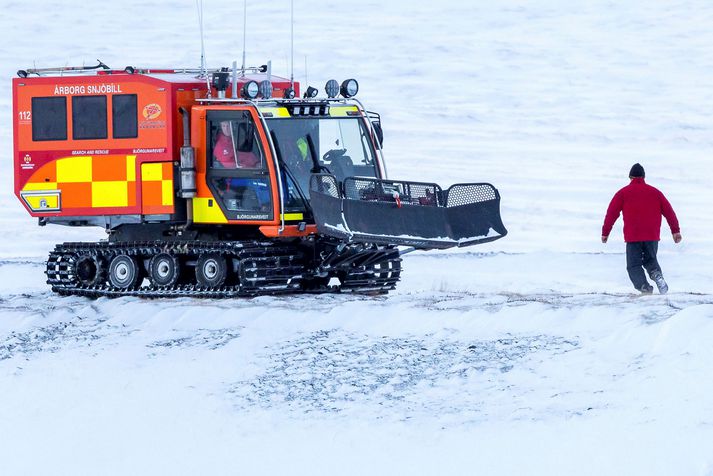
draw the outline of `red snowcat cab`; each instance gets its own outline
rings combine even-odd
[[[387,179],[381,147],[383,137],[379,115],[367,111],[355,97],[359,86],[355,80],[327,82],[326,97],[319,97],[311,86],[300,99],[300,84],[273,75],[263,67],[230,72],[225,68],[212,71],[133,68],[113,70],[100,63],[95,67],[19,71],[13,83],[15,194],[31,216],[38,218],[40,225],[101,226],[109,233],[107,241],[58,244],[47,260],[47,281],[57,293],[91,296],[188,296],[223,297],[292,292],[356,291],[384,293],[394,288],[402,271],[399,245],[419,249],[462,247],[499,239],[507,233],[499,215],[499,192],[491,184],[457,184],[445,190],[436,184]]]

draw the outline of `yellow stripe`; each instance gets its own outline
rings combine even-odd
[[[141,181],[160,181],[163,179],[162,174],[162,163],[143,163],[141,169]]]
[[[92,181],[92,157],[88,156],[80,156],[78,157],[74,157],[59,159],[56,163],[56,177],[58,183],[67,183],[90,182]]]
[[[264,108],[259,108],[260,112],[264,114],[272,114],[272,117],[290,117],[288,110],[284,107],[272,107],[268,108],[266,107]]]
[[[162,180],[162,205],[169,206],[173,205],[173,198],[174,194],[173,187],[173,180]]]
[[[284,215],[284,219],[285,221],[289,221],[302,220],[303,218],[303,214],[301,213],[285,213]]]
[[[136,181],[136,155],[131,155],[126,157],[126,171],[127,181]]]
[[[194,220],[195,223],[227,223],[227,219],[214,199],[197,197],[192,199],[193,206]],[[212,207],[208,206],[209,199],[212,203]]]
[[[347,112],[355,112],[359,109],[355,106],[345,106],[343,107],[330,107],[330,116],[333,117],[343,117],[348,115]]]
[[[41,182],[39,183],[28,183],[23,187],[22,191],[45,190],[53,190],[57,189],[57,182]]]
[[[122,181],[108,181],[104,182],[92,182],[92,207],[124,207],[128,206],[128,182]]]

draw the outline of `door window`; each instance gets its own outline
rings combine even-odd
[[[208,180],[210,188],[228,219],[239,220],[271,220],[273,216],[271,181],[268,175],[266,159],[255,124],[249,112],[245,111],[224,112],[209,114],[209,128]]]

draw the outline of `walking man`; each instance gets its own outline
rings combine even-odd
[[[653,290],[644,273],[644,268],[650,277],[656,284],[661,295],[668,291],[668,286],[664,279],[657,258],[658,243],[660,239],[661,217],[665,217],[671,230],[674,242],[678,243],[682,240],[678,220],[672,207],[661,191],[645,183],[645,172],[642,166],[637,163],[632,166],[629,176],[631,183],[617,192],[608,206],[602,230],[601,243],[606,243],[613,226],[623,210],[624,238],[626,243],[627,269],[630,278],[635,288],[642,293],[651,294]]]

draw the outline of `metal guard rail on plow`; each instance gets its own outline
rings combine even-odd
[[[420,249],[463,247],[493,241],[506,235],[507,231],[502,222],[499,209],[500,193],[489,183],[456,184],[444,191],[438,184],[362,177],[346,177],[342,183],[332,174],[313,174],[310,183],[310,200],[313,208],[318,229],[321,233],[350,241],[410,246]]]

